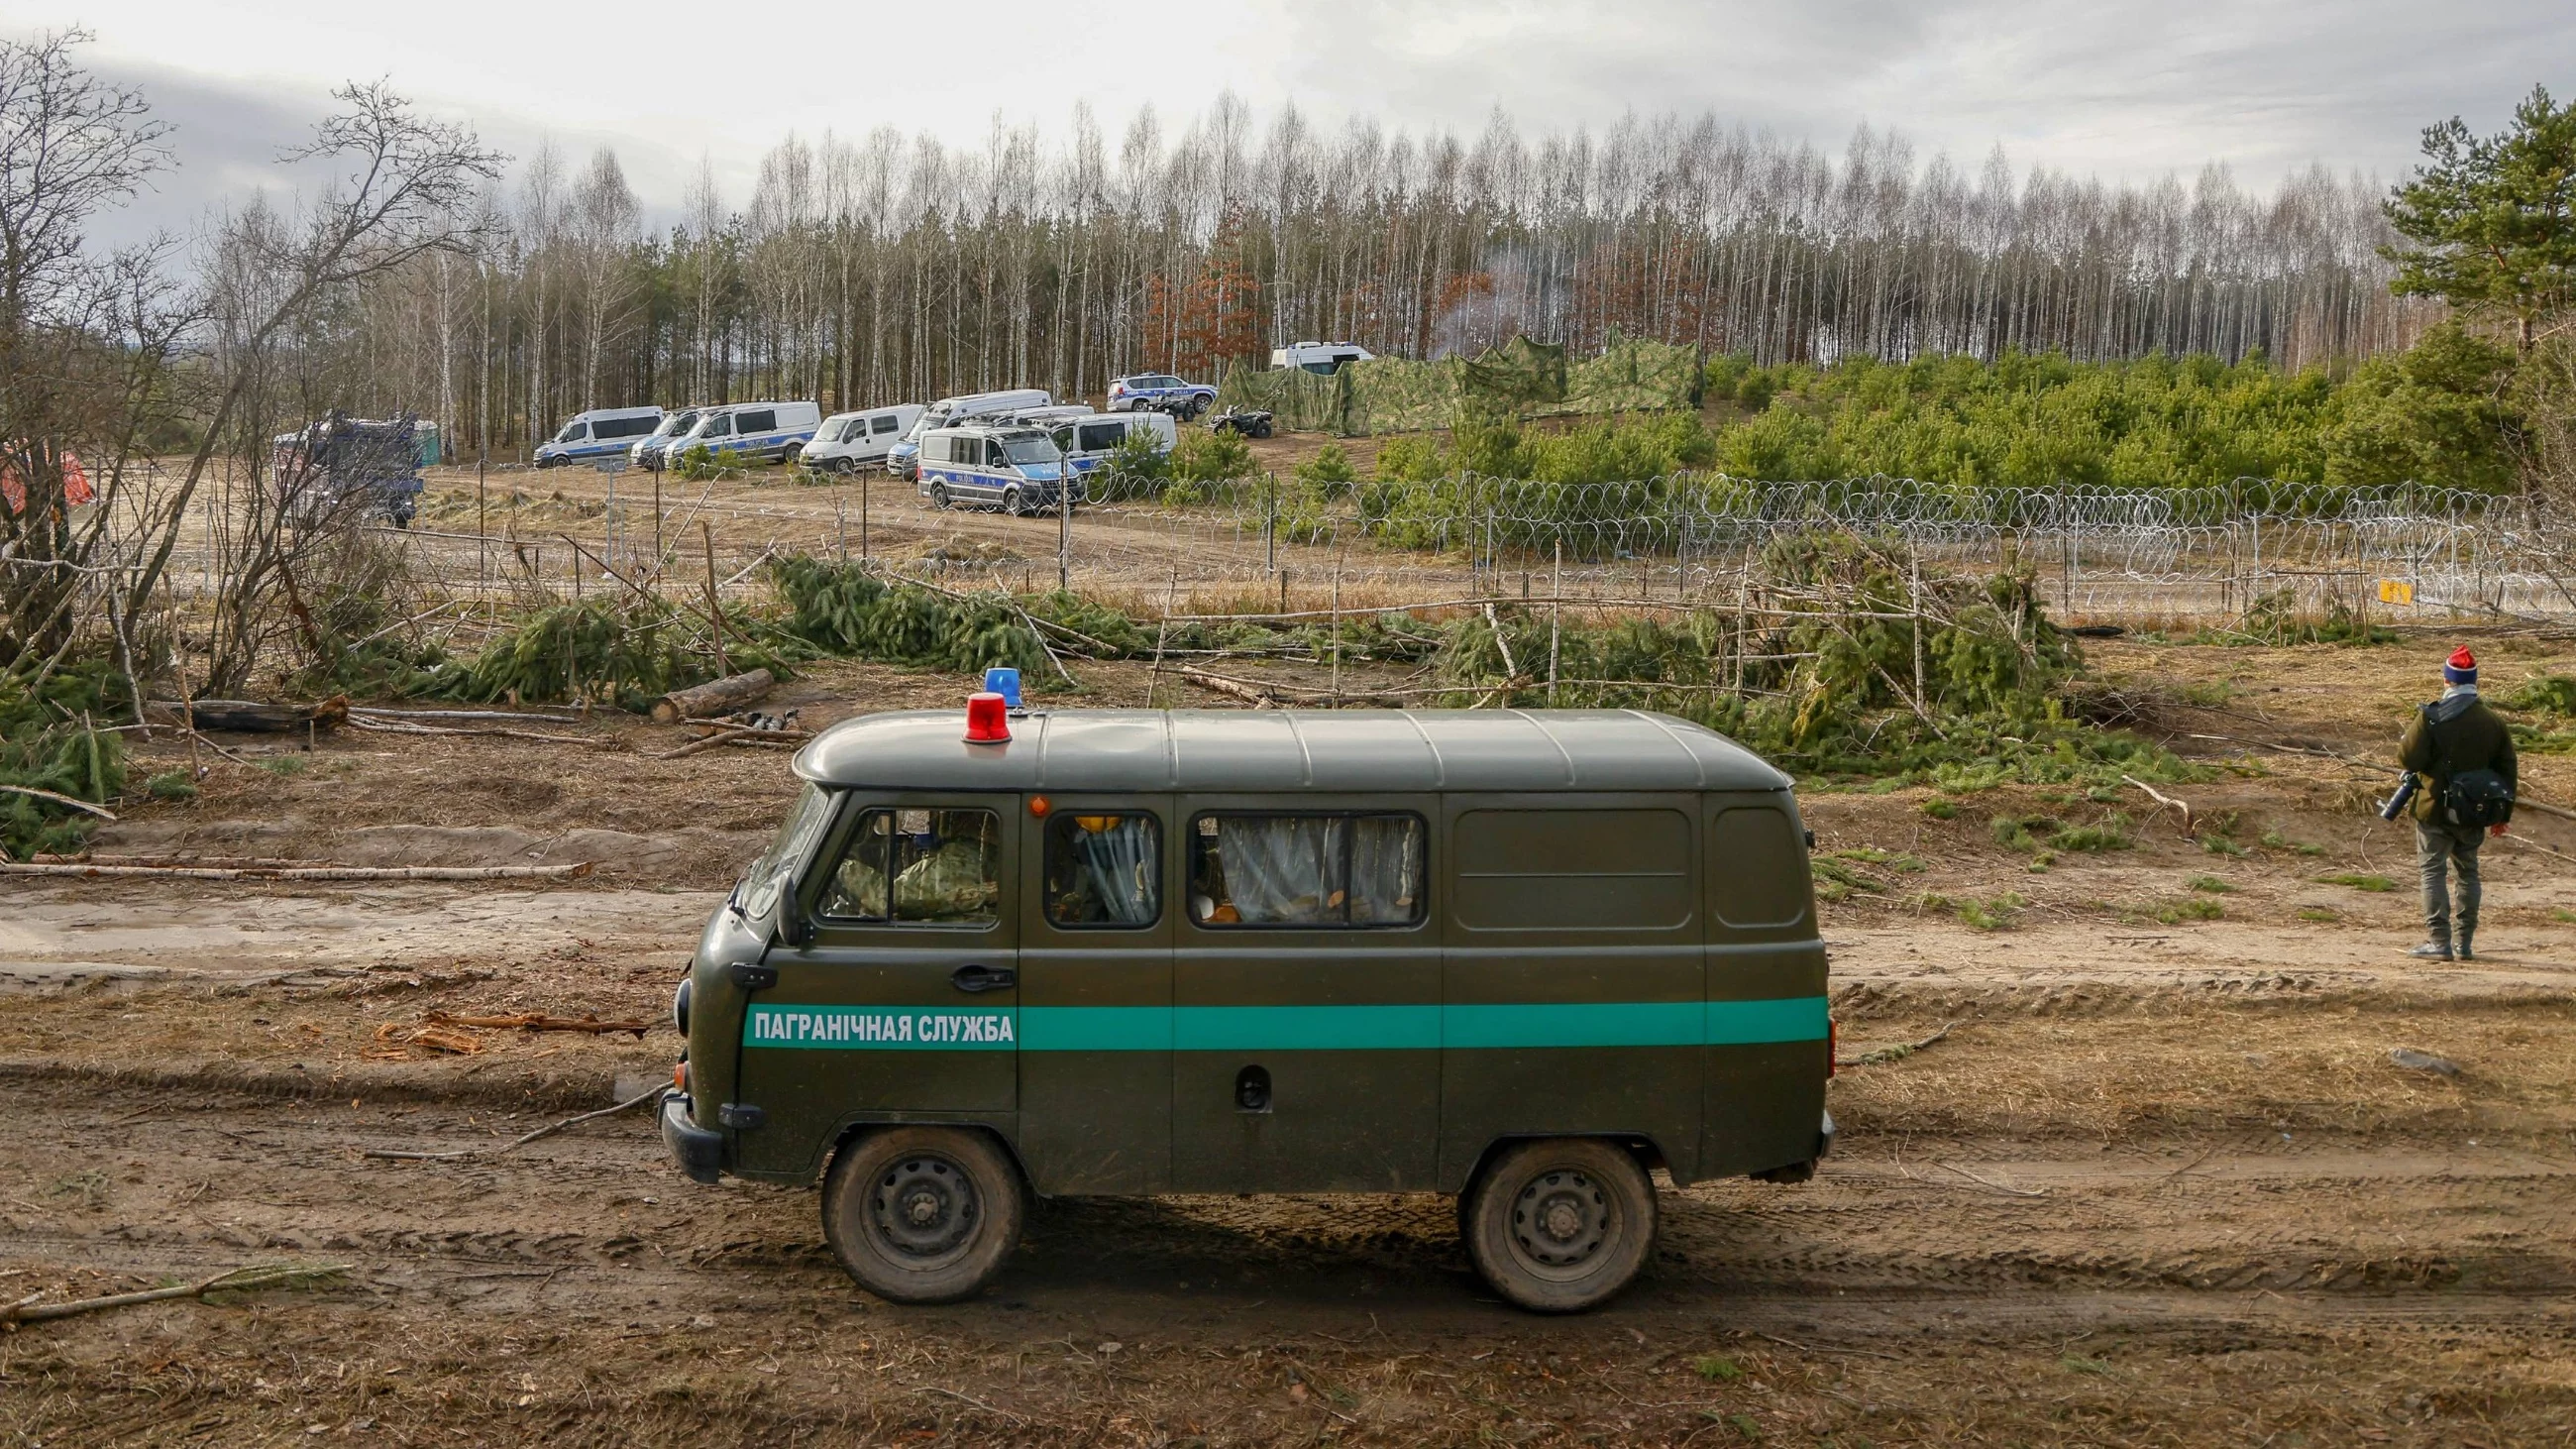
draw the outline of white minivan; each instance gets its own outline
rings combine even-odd
[[[906,404],[835,415],[824,420],[799,457],[803,466],[823,471],[848,473],[884,461],[890,448],[924,413],[922,405]]]
[[[685,434],[673,437],[665,446],[665,460],[675,464],[703,446],[722,464],[739,464],[754,461],[791,461],[820,426],[819,405],[813,401],[740,403],[703,409],[698,423]]]
[[[1052,395],[1043,389],[1014,389],[944,398],[931,402],[912,426],[905,430],[888,454],[885,466],[896,476],[911,482],[918,479],[917,459],[921,440],[929,431],[971,419],[1052,405]]]
[[[657,406],[586,410],[573,416],[554,437],[539,445],[535,452],[535,467],[542,468],[609,459],[629,451],[639,439],[654,433],[666,414]]]
[[[1162,412],[1137,412],[1087,415],[1058,422],[1050,428],[1050,436],[1077,477],[1104,466],[1110,455],[1135,434],[1150,436],[1157,451],[1168,453],[1178,440],[1175,418]]]

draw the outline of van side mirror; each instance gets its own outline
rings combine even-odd
[[[800,949],[810,944],[813,937],[813,923],[805,912],[797,895],[792,890],[782,894],[779,906],[775,934],[781,943],[790,947]]]

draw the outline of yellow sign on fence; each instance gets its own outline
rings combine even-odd
[[[2383,603],[2405,605],[2411,605],[2415,602],[2413,582],[2408,581],[2383,579],[2378,582],[2378,598]]]

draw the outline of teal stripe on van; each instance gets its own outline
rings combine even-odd
[[[1509,1049],[1743,1045],[1824,1040],[1827,1032],[1827,998],[1815,997],[1707,1002],[1312,1006],[921,1008],[758,1005],[746,1022],[745,1046],[796,1049],[954,1050],[1010,1048],[1028,1051],[1247,1051]]]

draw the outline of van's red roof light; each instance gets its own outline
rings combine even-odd
[[[979,691],[969,695],[965,739],[969,743],[1007,743],[1011,737],[1007,720],[1007,705],[1001,693]]]

